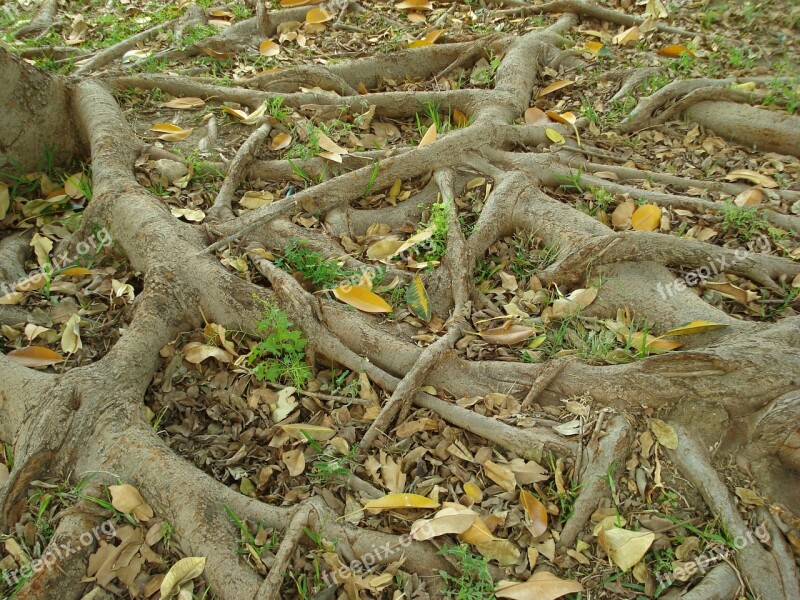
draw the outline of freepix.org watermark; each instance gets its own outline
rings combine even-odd
[[[26,292],[41,288],[47,281],[51,280],[54,274],[62,270],[73,267],[81,260],[86,258],[92,252],[97,253],[103,248],[114,243],[111,235],[106,229],[102,228],[89,237],[87,241],[81,241],[76,246],[77,257],[71,256],[66,252],[62,252],[59,256],[53,258],[50,263],[33,270],[29,274],[10,284],[0,284],[0,299],[16,291]]]
[[[13,587],[21,581],[25,581],[37,573],[44,570],[48,571],[53,569],[59,562],[76,553],[83,547],[87,547],[98,541],[102,535],[113,536],[116,530],[112,521],[108,520],[90,530],[83,532],[76,542],[68,539],[65,543],[51,544],[42,556],[17,569],[4,571],[3,577],[9,587]]]
[[[354,560],[348,565],[344,565],[333,571],[322,574],[322,578],[326,585],[331,586],[346,580],[354,574],[359,575],[365,575],[384,560],[402,551],[413,543],[414,539],[410,533],[405,533],[396,542],[388,541],[382,545],[363,555],[360,560]],[[429,532],[430,524],[425,524],[414,532],[425,538]]]
[[[770,536],[767,527],[762,524],[752,531],[747,531],[746,535],[735,537],[732,543],[732,547],[724,546],[718,546],[714,548],[668,573],[660,573],[655,575],[660,587],[666,588],[676,581],[687,581],[698,573],[704,575],[708,569],[721,562],[731,560],[733,551],[740,551],[757,540],[763,544],[769,542]]]
[[[734,256],[729,258],[724,256],[715,258],[706,257],[709,262],[705,265],[687,273],[682,277],[676,279],[671,283],[665,285],[660,282],[655,286],[663,301],[671,298],[674,294],[687,288],[695,286],[725,271],[726,267],[734,265],[747,259],[753,252],[765,252],[771,249],[771,245],[769,236],[763,235],[747,243],[746,248],[738,248],[733,252]]]

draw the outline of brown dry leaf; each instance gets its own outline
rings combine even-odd
[[[537,330],[533,328],[520,325],[512,325],[508,326],[500,327],[485,330],[477,334],[490,343],[502,345],[514,345],[523,342],[536,334]]]
[[[489,530],[485,522],[479,517],[474,522],[470,528],[458,536],[460,541],[477,546],[479,544],[496,539]]]
[[[139,521],[148,521],[153,518],[153,510],[144,500],[138,490],[130,484],[110,485],[108,489],[112,499],[112,506],[117,510],[126,514],[133,514]]]
[[[704,281],[701,286],[715,291],[724,297],[732,299],[745,306],[758,298],[758,293],[751,290],[745,290],[727,282],[716,282]]]
[[[486,476],[508,492],[513,492],[515,489],[517,484],[515,475],[510,469],[503,465],[498,464],[488,459],[483,465]]]
[[[394,8],[406,10],[416,10],[414,11],[424,10],[428,11],[433,9],[433,5],[427,0],[404,0],[394,5]]]
[[[639,531],[632,531],[614,527],[607,530],[600,530],[598,540],[600,544],[614,564],[624,571],[629,570],[644,557],[655,539],[655,534],[651,532]]]
[[[524,119],[526,124],[533,125],[541,125],[550,123],[550,120],[547,116],[544,111],[536,107],[531,107],[526,110],[524,114]]]
[[[198,577],[203,573],[206,561],[206,557],[187,557],[180,560],[173,565],[167,573],[162,582],[160,588],[160,596],[162,600],[168,600],[180,594],[182,585]]]
[[[729,172],[723,179],[730,181],[743,180],[749,181],[754,184],[770,189],[778,187],[778,183],[770,177],[749,169],[739,169]]]
[[[635,210],[631,216],[631,224],[633,229],[639,231],[653,231],[658,228],[661,220],[661,210],[656,204],[646,204]]]
[[[81,172],[72,175],[65,180],[64,185],[64,191],[67,196],[77,199],[82,198],[85,196],[84,190],[91,189],[91,182],[88,176]],[[0,205],[2,204],[2,199],[0,199]],[[0,206],[0,212],[2,212],[2,207]]]
[[[298,448],[293,450],[285,451],[282,453],[281,458],[282,462],[286,465],[290,476],[296,477],[302,474],[305,470],[306,464],[305,457],[301,449]]]
[[[741,207],[757,205],[762,203],[764,195],[760,187],[752,187],[738,194],[734,201],[734,205]]]
[[[298,440],[305,441],[310,438],[316,441],[328,441],[336,435],[336,430],[323,426],[304,423],[293,423],[291,424],[283,425],[282,429],[291,437]]]
[[[765,502],[763,498],[751,489],[742,487],[736,487],[735,492],[744,505],[751,506],[763,506]]]
[[[413,523],[410,530],[411,537],[419,542],[443,535],[452,534],[461,534],[467,531],[478,518],[478,514],[467,508],[460,506],[448,506],[437,512],[433,518],[429,519],[421,519]]]
[[[612,42],[617,45],[626,45],[638,41],[640,38],[640,34],[638,26],[634,25],[613,37]]]
[[[231,355],[223,349],[209,344],[204,344],[200,342],[188,342],[182,349],[186,361],[193,364],[199,364],[208,358],[212,357],[222,363],[227,363],[231,362]]]
[[[666,448],[673,450],[677,449],[679,444],[678,437],[673,427],[667,423],[659,419],[653,418],[650,423],[650,427],[659,443]]]
[[[457,108],[454,108],[452,116],[452,120],[453,124],[457,127],[464,127],[469,124],[469,120],[467,116],[462,111]]]
[[[513,458],[509,464],[509,468],[514,474],[519,485],[528,485],[541,482],[550,478],[549,472],[535,461],[526,461],[521,458]]]
[[[492,540],[481,542],[475,545],[477,550],[486,558],[490,560],[495,560],[502,566],[507,566],[515,564],[520,556],[520,551],[517,545],[508,540],[502,539],[492,539]]]
[[[61,349],[70,355],[83,347],[80,335],[80,323],[81,319],[78,314],[73,314],[64,325],[61,336]]]
[[[543,570],[535,573],[525,583],[513,583],[501,581],[495,590],[495,597],[500,598],[508,598],[514,600],[554,600],[568,594],[583,592],[583,587],[579,582],[560,578],[548,571]]]
[[[636,209],[635,201],[631,200],[627,200],[627,201],[620,203],[616,208],[611,215],[611,221],[613,226],[618,229],[625,229],[631,226],[631,218]]]
[[[183,97],[181,98],[176,98],[164,104],[164,107],[168,108],[186,110],[203,108],[205,106],[205,102],[201,98],[195,97]]]
[[[640,351],[646,346],[647,352],[658,354],[670,351],[681,347],[684,343],[664,339],[641,332],[633,332],[630,337],[630,345]]]
[[[319,147],[328,152],[336,154],[347,154],[348,150],[342,147],[337,144],[332,140],[324,133],[320,131],[318,134],[318,143]]]
[[[547,510],[544,504],[526,490],[520,491],[520,503],[524,509],[527,518],[529,522],[528,528],[531,534],[534,538],[538,537],[546,531],[548,526],[548,515]]]
[[[537,97],[541,97],[556,91],[563,88],[574,84],[574,80],[560,80],[550,84],[543,88],[538,92]]]
[[[418,146],[420,148],[431,144],[436,141],[437,134],[436,127],[436,123],[432,123],[422,138]]]
[[[36,368],[48,366],[64,361],[61,355],[47,348],[39,346],[29,346],[29,347],[13,350],[5,354],[8,358],[20,365],[31,368]]]

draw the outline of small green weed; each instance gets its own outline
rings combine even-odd
[[[428,228],[432,229],[432,234],[430,238],[414,247],[419,252],[417,260],[420,262],[441,261],[445,254],[447,245],[448,225],[448,216],[451,209],[450,204],[443,202],[437,202],[431,205],[429,220],[425,223],[421,223],[418,232]]]
[[[472,554],[467,546],[462,544],[458,546],[446,546],[440,550],[439,554],[454,557],[460,564],[460,574],[457,578],[444,571],[439,572],[447,585],[445,597],[455,600],[493,600],[497,597],[494,594],[495,585],[488,568],[488,560],[484,557],[479,557]]]
[[[732,201],[727,200],[721,210],[722,218],[720,225],[723,232],[731,232],[735,233],[738,239],[743,242],[749,241],[762,230],[768,226],[768,223],[762,219],[760,209],[756,207],[739,207],[734,205]]]
[[[305,349],[307,342],[301,331],[295,329],[284,311],[277,305],[268,301],[263,301],[264,309],[262,318],[258,323],[258,331],[266,336],[251,350],[247,360],[253,369],[253,374],[261,381],[290,383],[299,388],[306,384],[312,377],[313,373],[305,361]]]
[[[285,248],[283,257],[276,259],[275,264],[288,272],[300,272],[304,279],[318,288],[330,289],[336,287],[344,280],[354,276],[357,272],[343,267],[336,262],[325,258],[323,254],[309,249],[307,241],[293,238]]]

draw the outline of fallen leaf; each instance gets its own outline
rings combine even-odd
[[[436,123],[432,123],[422,138],[418,146],[420,148],[431,144],[436,141],[437,134],[436,127]]]
[[[205,102],[201,98],[193,97],[184,97],[182,98],[176,98],[164,104],[164,107],[169,108],[186,110],[203,108],[205,106]]]
[[[692,50],[685,46],[678,44],[674,45],[669,45],[657,50],[657,54],[662,56],[673,57],[678,57],[684,54],[688,54],[693,57],[697,56]]]
[[[673,450],[677,449],[679,444],[678,437],[673,427],[667,423],[659,419],[652,419],[650,423],[650,428],[658,441],[661,445],[669,449]]]
[[[270,145],[270,149],[274,151],[280,150],[285,148],[289,146],[292,142],[292,137],[289,133],[281,132],[276,135],[271,141]]]
[[[427,0],[405,0],[394,5],[394,8],[408,10],[413,10],[417,11],[422,10],[432,10],[433,8],[432,4]]]
[[[410,530],[410,534],[412,538],[418,541],[423,541],[443,535],[452,534],[461,534],[467,531],[478,518],[478,514],[473,511],[466,508],[447,507],[440,510],[432,519],[422,519],[413,523]]]
[[[4,219],[10,206],[10,197],[7,183],[0,182],[0,221]]]
[[[183,584],[198,577],[203,573],[206,561],[206,557],[186,557],[175,563],[169,570],[164,578],[160,587],[160,596],[162,600],[169,600],[180,593]]]
[[[373,244],[368,248],[366,253],[367,257],[374,260],[378,260],[388,258],[397,254],[399,248],[404,245],[404,241],[393,238],[387,237]]]
[[[740,169],[729,172],[724,178],[724,179],[729,181],[742,180],[750,181],[750,182],[764,187],[770,189],[778,187],[778,183],[773,179],[765,175],[749,169]]]
[[[659,227],[661,218],[661,210],[656,204],[646,204],[636,209],[631,216],[631,224],[634,230],[641,231],[654,231]]]
[[[431,318],[431,308],[427,292],[420,277],[417,274],[406,290],[405,299],[412,312],[426,322],[429,322]]]
[[[482,542],[475,545],[481,555],[490,560],[495,560],[502,566],[507,566],[515,564],[520,556],[520,551],[517,545],[508,540],[502,539],[494,539]]]
[[[508,598],[514,600],[554,600],[568,594],[583,592],[583,587],[579,582],[560,578],[548,571],[543,570],[535,573],[525,582],[521,583],[500,582],[495,590],[495,597],[500,598]]]
[[[112,499],[112,506],[117,510],[126,514],[132,514],[141,521],[148,521],[153,518],[153,510],[144,500],[137,488],[129,484],[120,484],[107,487]]]
[[[441,504],[431,499],[417,494],[407,493],[399,493],[395,494],[390,494],[374,500],[369,501],[364,505],[364,509],[376,511],[400,509],[425,509],[438,508]]]
[[[537,97],[541,97],[573,84],[575,83],[571,80],[560,80],[550,84],[543,88],[538,92]]]
[[[546,128],[545,133],[548,138],[555,143],[564,143],[565,141],[564,137],[557,131],[551,128]]]
[[[13,350],[5,354],[8,358],[23,366],[34,368],[48,366],[64,361],[63,357],[59,354],[47,348],[39,346],[29,346],[29,347]]]
[[[762,203],[763,197],[763,191],[758,187],[752,187],[738,194],[734,200],[734,204],[739,207],[754,206]]]
[[[631,200],[620,203],[616,208],[611,215],[611,222],[614,227],[620,229],[625,229],[631,226],[631,218],[636,209],[636,204]]]
[[[634,25],[613,37],[612,42],[617,45],[626,45],[634,42],[639,40],[640,34],[638,26]]]
[[[265,40],[260,43],[259,48],[259,54],[266,57],[273,57],[278,55],[281,51],[280,45],[275,42],[271,40]]]
[[[64,352],[71,354],[82,348],[82,342],[80,336],[80,323],[81,319],[78,314],[73,314],[64,325],[61,340],[61,347]]]
[[[690,335],[702,333],[729,326],[727,324],[723,324],[699,320],[696,320],[672,329],[664,333],[663,336],[669,336]]]
[[[517,485],[514,473],[508,468],[489,460],[483,464],[486,476],[508,492],[513,492]]]
[[[386,313],[393,312],[393,308],[387,303],[381,297],[367,289],[358,286],[347,285],[334,288],[333,293],[336,298],[364,312],[371,313]]]
[[[548,526],[548,515],[547,510],[544,504],[526,490],[520,491],[520,503],[524,510],[529,523],[528,528],[533,537],[538,537],[546,531]]]
[[[306,15],[305,22],[312,24],[321,24],[333,20],[335,17],[335,15],[323,7],[319,7],[310,10]]]
[[[609,557],[621,570],[627,571],[643,558],[655,539],[655,534],[651,532],[627,530],[615,527],[607,530],[603,529],[599,532],[598,541]]]
[[[547,116],[544,111],[536,107],[531,107],[526,110],[524,114],[524,119],[526,124],[533,125],[540,125],[550,123],[550,120]]]
[[[526,340],[536,334],[537,330],[533,328],[520,325],[512,325],[508,327],[499,327],[485,330],[478,333],[482,338],[491,343],[503,345],[514,345]]]
[[[314,425],[306,423],[294,423],[283,425],[282,428],[287,434],[296,439],[304,441],[310,438],[316,441],[326,441],[332,438],[336,435],[336,430],[328,427],[318,425]]]

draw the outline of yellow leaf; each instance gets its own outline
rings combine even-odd
[[[0,182],[0,220],[4,219],[10,206],[10,196],[7,183]]]
[[[421,140],[418,146],[420,148],[426,146],[435,142],[437,134],[436,126],[434,122],[428,129]]]
[[[385,313],[392,312],[393,308],[380,297],[367,289],[356,286],[348,285],[336,287],[333,291],[335,297],[340,300],[364,312],[373,313]]]
[[[728,326],[727,324],[723,324],[699,320],[696,320],[670,330],[663,334],[665,336],[670,336],[689,335],[707,332]]]
[[[292,141],[292,137],[289,133],[281,132],[276,135],[272,140],[270,144],[270,149],[274,151],[280,150],[285,148],[289,146]]]
[[[548,571],[542,570],[535,573],[526,582],[518,583],[501,582],[495,590],[495,597],[500,598],[506,598],[514,600],[554,600],[568,594],[577,593],[583,591],[582,585],[577,581],[560,578]]]
[[[336,17],[331,12],[327,10],[323,7],[319,7],[310,10],[307,14],[305,19],[307,23],[314,24],[320,24],[334,19]]]
[[[280,45],[273,41],[269,40],[265,40],[260,43],[259,49],[259,54],[263,56],[270,57],[276,56],[280,53],[281,49]]]
[[[316,441],[326,441],[332,438],[336,435],[336,431],[331,428],[323,426],[304,423],[293,423],[291,424],[283,425],[282,428],[289,436],[299,440],[304,441],[310,438]]]
[[[533,537],[537,537],[543,534],[547,530],[548,522],[548,514],[545,506],[534,496],[525,490],[520,491],[520,503],[525,511],[526,516],[530,523],[529,529]]]
[[[423,283],[419,276],[415,276],[411,283],[407,288],[405,298],[408,305],[412,312],[426,322],[430,321],[431,315],[431,309],[429,299]]]
[[[466,495],[470,497],[473,501],[477,502],[481,502],[483,498],[483,493],[479,486],[472,482],[468,482],[463,485],[464,491]]]
[[[434,29],[427,33],[424,39],[434,44],[440,36],[441,36],[445,29]]]
[[[554,111],[546,111],[546,116],[555,121],[564,124],[574,124],[576,118],[571,112],[567,112],[560,114]]]
[[[408,48],[413,48],[424,47],[433,45],[433,42],[423,39],[419,40],[415,40],[411,42],[408,44]]]
[[[546,128],[545,131],[546,136],[552,141],[556,143],[564,143],[565,141],[564,137],[557,131],[551,128]]]
[[[602,52],[604,48],[604,46],[601,42],[591,41],[585,44],[584,49],[592,54],[596,55]]]
[[[651,231],[656,230],[659,226],[661,218],[661,209],[656,205],[652,204],[648,204],[638,207],[633,213],[631,217],[631,224],[634,230],[641,231]]]
[[[395,494],[389,494],[381,498],[369,501],[364,506],[364,510],[373,510],[378,511],[400,509],[425,509],[438,508],[441,504],[431,499],[417,494],[407,493],[397,493]]]
[[[58,272],[58,276],[80,276],[91,275],[92,271],[88,269],[81,267],[74,267]]]
[[[694,52],[686,46],[678,44],[666,46],[658,50],[657,53],[662,56],[673,57],[678,57],[684,53],[688,54],[693,57],[696,56]]]
[[[674,450],[678,448],[678,437],[673,427],[667,423],[659,419],[651,419],[650,427],[660,444],[666,448]]]
[[[537,97],[541,97],[563,88],[575,83],[571,80],[560,80],[550,84],[543,88],[538,92]]]
[[[243,120],[248,117],[247,113],[241,110],[235,109],[223,104],[222,109],[229,114],[239,120]]]
[[[15,362],[24,366],[34,368],[52,365],[64,361],[63,357],[59,354],[47,348],[38,346],[30,346],[9,352],[6,356]]]
[[[171,123],[162,123],[154,125],[149,129],[152,131],[162,133],[179,133],[185,130],[178,126]]]
[[[421,10],[432,10],[433,8],[432,4],[427,0],[405,0],[395,5],[394,4],[394,8],[400,9]]]
[[[731,89],[736,89],[742,91],[749,92],[753,91],[756,87],[756,83],[751,81],[752,82],[746,82],[738,84],[731,84]]]
[[[468,530],[461,534],[459,534],[459,539],[464,542],[475,545],[489,541],[494,540],[494,536],[490,533],[488,528],[484,521],[479,516]]]
[[[659,337],[650,336],[642,332],[635,332],[631,335],[630,342],[631,346],[641,351],[646,345],[646,351],[651,353],[658,354],[673,350],[681,347],[683,343],[674,341],[666,340]]]
[[[280,0],[280,7],[286,8],[295,7],[305,5],[310,3],[309,0]]]

